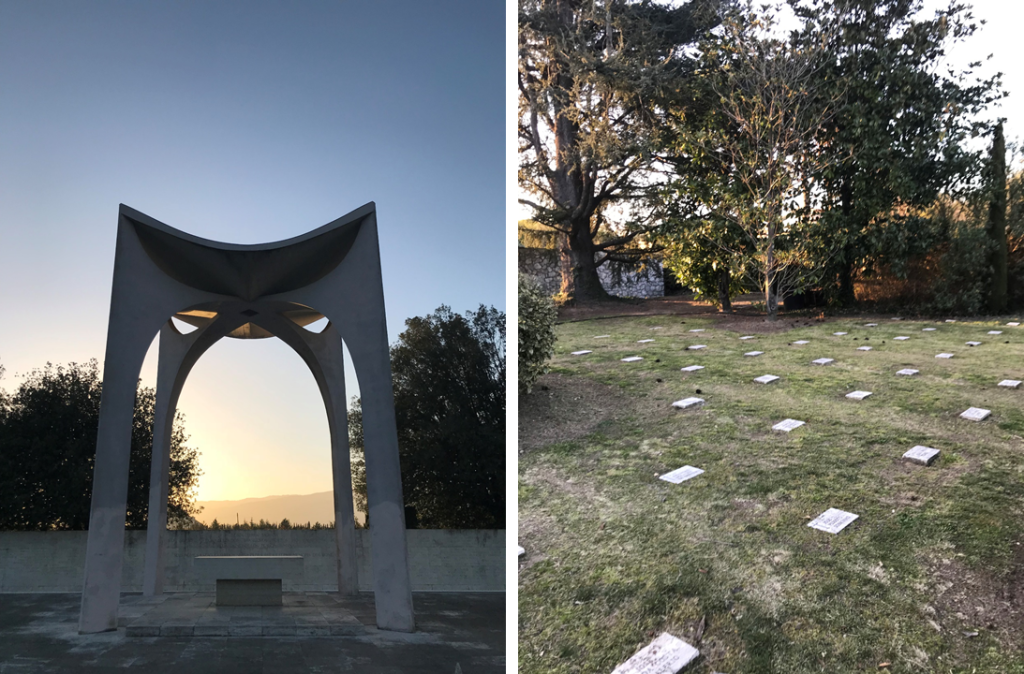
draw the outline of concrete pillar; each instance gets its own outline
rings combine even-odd
[[[169,485],[170,442],[176,405],[171,404],[174,384],[191,340],[177,331],[169,320],[161,330],[159,341],[158,371],[154,412],[151,469],[143,591],[145,597],[163,593],[164,570],[163,564]]]

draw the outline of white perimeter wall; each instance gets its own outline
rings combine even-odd
[[[220,555],[300,555],[304,557],[305,578],[301,582],[284,581],[285,591],[337,591],[335,532],[331,530],[168,531],[165,558],[165,591],[214,591],[214,583],[200,581],[194,571],[192,561],[195,556]],[[406,530],[412,590],[426,592],[505,592],[505,532],[501,530]],[[60,531],[56,532],[0,532],[0,593],[59,592],[80,592],[83,584],[87,531]],[[121,590],[127,592],[141,592],[146,535],[144,531],[127,531]],[[372,591],[369,530],[356,530],[360,590]]]

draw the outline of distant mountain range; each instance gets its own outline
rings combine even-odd
[[[203,510],[195,518],[208,525],[215,519],[222,524],[233,524],[237,522],[253,520],[257,523],[261,519],[278,524],[284,517],[294,524],[314,523],[318,522],[326,524],[334,521],[333,490],[313,494],[272,496],[234,500],[210,501],[196,501],[197,505],[202,506]],[[357,521],[361,521],[361,513],[357,513]]]

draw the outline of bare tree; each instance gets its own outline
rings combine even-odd
[[[706,126],[692,133],[687,140],[692,151],[709,157],[721,167],[720,188],[706,191],[703,206],[713,215],[731,222],[741,228],[752,275],[763,292],[769,320],[777,318],[778,297],[813,280],[813,271],[808,264],[811,241],[800,231],[815,212],[817,196],[807,176],[818,174],[827,158],[815,148],[815,136],[820,127],[828,123],[836,104],[815,88],[816,69],[823,62],[821,53],[797,47],[773,36],[769,18],[756,12],[749,3],[745,10],[724,20],[720,37],[704,47],[705,75],[717,99],[721,124]]]

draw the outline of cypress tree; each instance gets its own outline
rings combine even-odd
[[[1008,249],[1006,227],[1006,182],[1005,143],[1003,133],[1003,125],[1000,121],[995,128],[989,166],[990,193],[989,214],[986,230],[992,242],[990,257],[990,263],[993,269],[993,273],[989,299],[989,309],[995,313],[1005,311],[1007,303]]]

